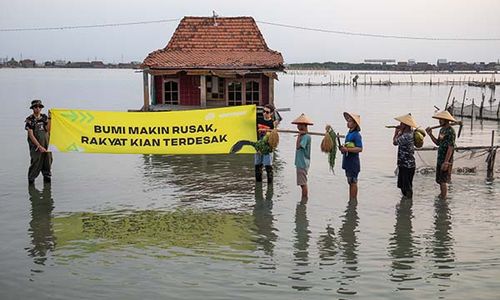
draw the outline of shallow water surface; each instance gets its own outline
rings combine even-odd
[[[361,113],[364,145],[358,204],[347,202],[347,185],[338,159],[334,175],[328,169],[327,157],[319,150],[320,138],[313,137],[312,164],[309,173],[310,198],[307,205],[299,204],[300,188],[295,185],[294,136],[282,133],[275,159],[275,181],[273,185],[255,184],[253,176],[253,157],[249,155],[218,155],[182,156],[55,153],[52,184],[44,185],[40,177],[34,187],[28,188],[26,177],[29,156],[23,124],[31,98],[41,98],[48,107],[122,111],[140,107],[142,102],[142,75],[129,70],[0,69],[0,98],[3,106],[0,128],[4,141],[0,173],[0,270],[0,299],[97,299],[256,299],[497,299],[499,294],[500,262],[500,212],[498,180],[487,184],[483,173],[472,175],[454,175],[447,202],[439,201],[436,196],[439,192],[432,175],[417,175],[414,180],[415,192],[412,200],[401,198],[394,175],[396,150],[391,144],[392,134],[384,125],[393,124],[393,117],[411,112],[422,125],[435,125],[433,105],[444,106],[450,86],[378,86],[293,88],[293,75],[282,75],[276,85],[276,106],[290,108],[283,116],[282,128],[294,129],[290,122],[303,111],[316,122],[311,131],[322,131],[327,122],[343,134],[346,130],[341,113],[346,110]],[[500,131],[497,123],[476,121],[471,132],[469,120],[459,141],[461,145],[489,145],[492,130]],[[482,90],[471,87],[467,94],[479,100]],[[455,86],[453,96],[463,95],[464,86]],[[332,72],[337,78],[344,73]]]

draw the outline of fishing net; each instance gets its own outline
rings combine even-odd
[[[487,175],[488,165],[494,161],[493,174],[496,177],[500,176],[500,156],[496,155],[498,151],[499,147],[493,147],[493,151],[490,147],[469,147],[471,148],[461,147],[455,149],[452,173],[459,175]],[[435,173],[437,154],[437,149],[422,148],[415,151],[416,169],[416,173],[425,174]]]

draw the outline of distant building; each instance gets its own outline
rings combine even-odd
[[[274,81],[277,77],[276,73],[284,70],[283,58],[281,53],[269,49],[253,17],[215,17],[184,17],[181,21],[166,47],[150,53],[145,59],[141,67],[144,71],[144,103],[143,110],[149,110],[150,105],[168,105],[172,107],[189,106],[196,107],[218,107],[250,104],[263,105],[274,102]],[[149,75],[152,81],[151,104],[149,100]]]
[[[437,62],[438,67],[439,65],[443,65],[448,63],[447,60],[448,59],[438,59]]]
[[[92,61],[91,64],[92,67],[95,68],[104,68],[106,67],[104,63],[101,61]]]
[[[36,64],[35,60],[28,59],[24,59],[19,62],[20,66],[24,68],[33,68],[37,65]]]
[[[67,63],[67,62],[63,60],[56,60],[53,65],[56,67],[65,67]]]
[[[380,64],[384,65],[389,64],[395,64],[396,62],[396,60],[394,59],[365,59],[364,61],[365,63],[376,64]]]
[[[409,59],[408,61],[408,65],[411,66],[415,65],[416,64],[416,60],[414,59]]]

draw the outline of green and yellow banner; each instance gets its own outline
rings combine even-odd
[[[108,153],[125,154],[226,154],[232,152],[232,147],[240,141],[256,141],[256,105],[167,112],[121,112],[57,109],[51,109],[51,132],[49,150],[60,152]],[[246,145],[236,152],[241,153],[255,153],[255,149],[251,145]]]

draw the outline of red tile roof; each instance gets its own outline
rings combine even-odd
[[[279,52],[269,49],[257,25],[252,17],[216,17],[184,17],[181,21],[168,44],[165,48],[150,53],[143,62],[143,68],[164,69],[268,69],[283,69],[283,57]]]

